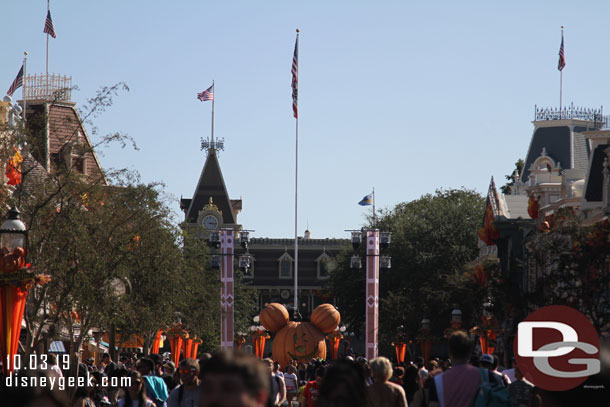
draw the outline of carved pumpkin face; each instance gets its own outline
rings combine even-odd
[[[316,358],[326,358],[326,351],[325,338],[318,328],[307,322],[297,322],[289,321],[286,326],[279,331],[276,335],[273,342],[273,358],[279,362],[283,368],[287,366],[291,360],[307,361]]]

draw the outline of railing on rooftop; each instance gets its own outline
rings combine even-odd
[[[43,100],[66,101],[71,101],[72,79],[71,77],[52,74],[47,75],[43,74],[38,75],[28,75],[25,77],[24,90],[24,98],[27,100]]]
[[[573,119],[591,121],[596,123],[594,128],[609,128],[610,120],[610,116],[603,116],[603,106],[598,109],[576,107],[572,104],[571,104],[560,109],[558,108],[544,108],[535,106],[535,121],[560,120],[564,120]]]

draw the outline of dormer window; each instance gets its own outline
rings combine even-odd
[[[280,279],[292,279],[293,267],[294,259],[286,251],[278,260],[278,270]]]
[[[325,279],[329,278],[331,272],[335,270],[337,266],[336,260],[324,252],[323,254],[319,256],[316,260],[317,266],[317,279]]]

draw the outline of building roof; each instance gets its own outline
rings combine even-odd
[[[593,152],[591,162],[590,170],[587,177],[585,193],[585,200],[589,202],[599,202],[603,201],[603,165],[606,155],[604,151],[610,146],[610,144],[601,144],[596,146]]]
[[[199,211],[208,204],[211,196],[214,203],[222,213],[223,220],[223,224],[228,225],[232,225],[236,224],[236,220],[233,209],[236,205],[235,200],[230,200],[222,174],[216,153],[216,149],[208,149],[208,154],[192,199],[182,199],[181,204],[185,211],[185,220],[189,223],[196,223]]]

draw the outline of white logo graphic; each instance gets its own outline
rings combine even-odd
[[[575,329],[571,326],[561,322],[543,321],[525,321],[518,324],[518,354],[522,357],[534,357],[533,362],[537,369],[548,376],[566,378],[575,378],[586,377],[600,372],[600,360],[593,358],[574,358],[567,360],[570,365],[587,365],[586,369],[579,371],[560,371],[550,366],[548,359],[551,357],[558,357],[568,354],[577,348],[588,354],[594,354],[599,351],[596,347],[588,343],[578,342],[578,335]],[[537,350],[533,350],[533,338],[534,328],[538,328],[553,329],[560,332],[562,336],[562,341],[547,344],[541,347]]]

